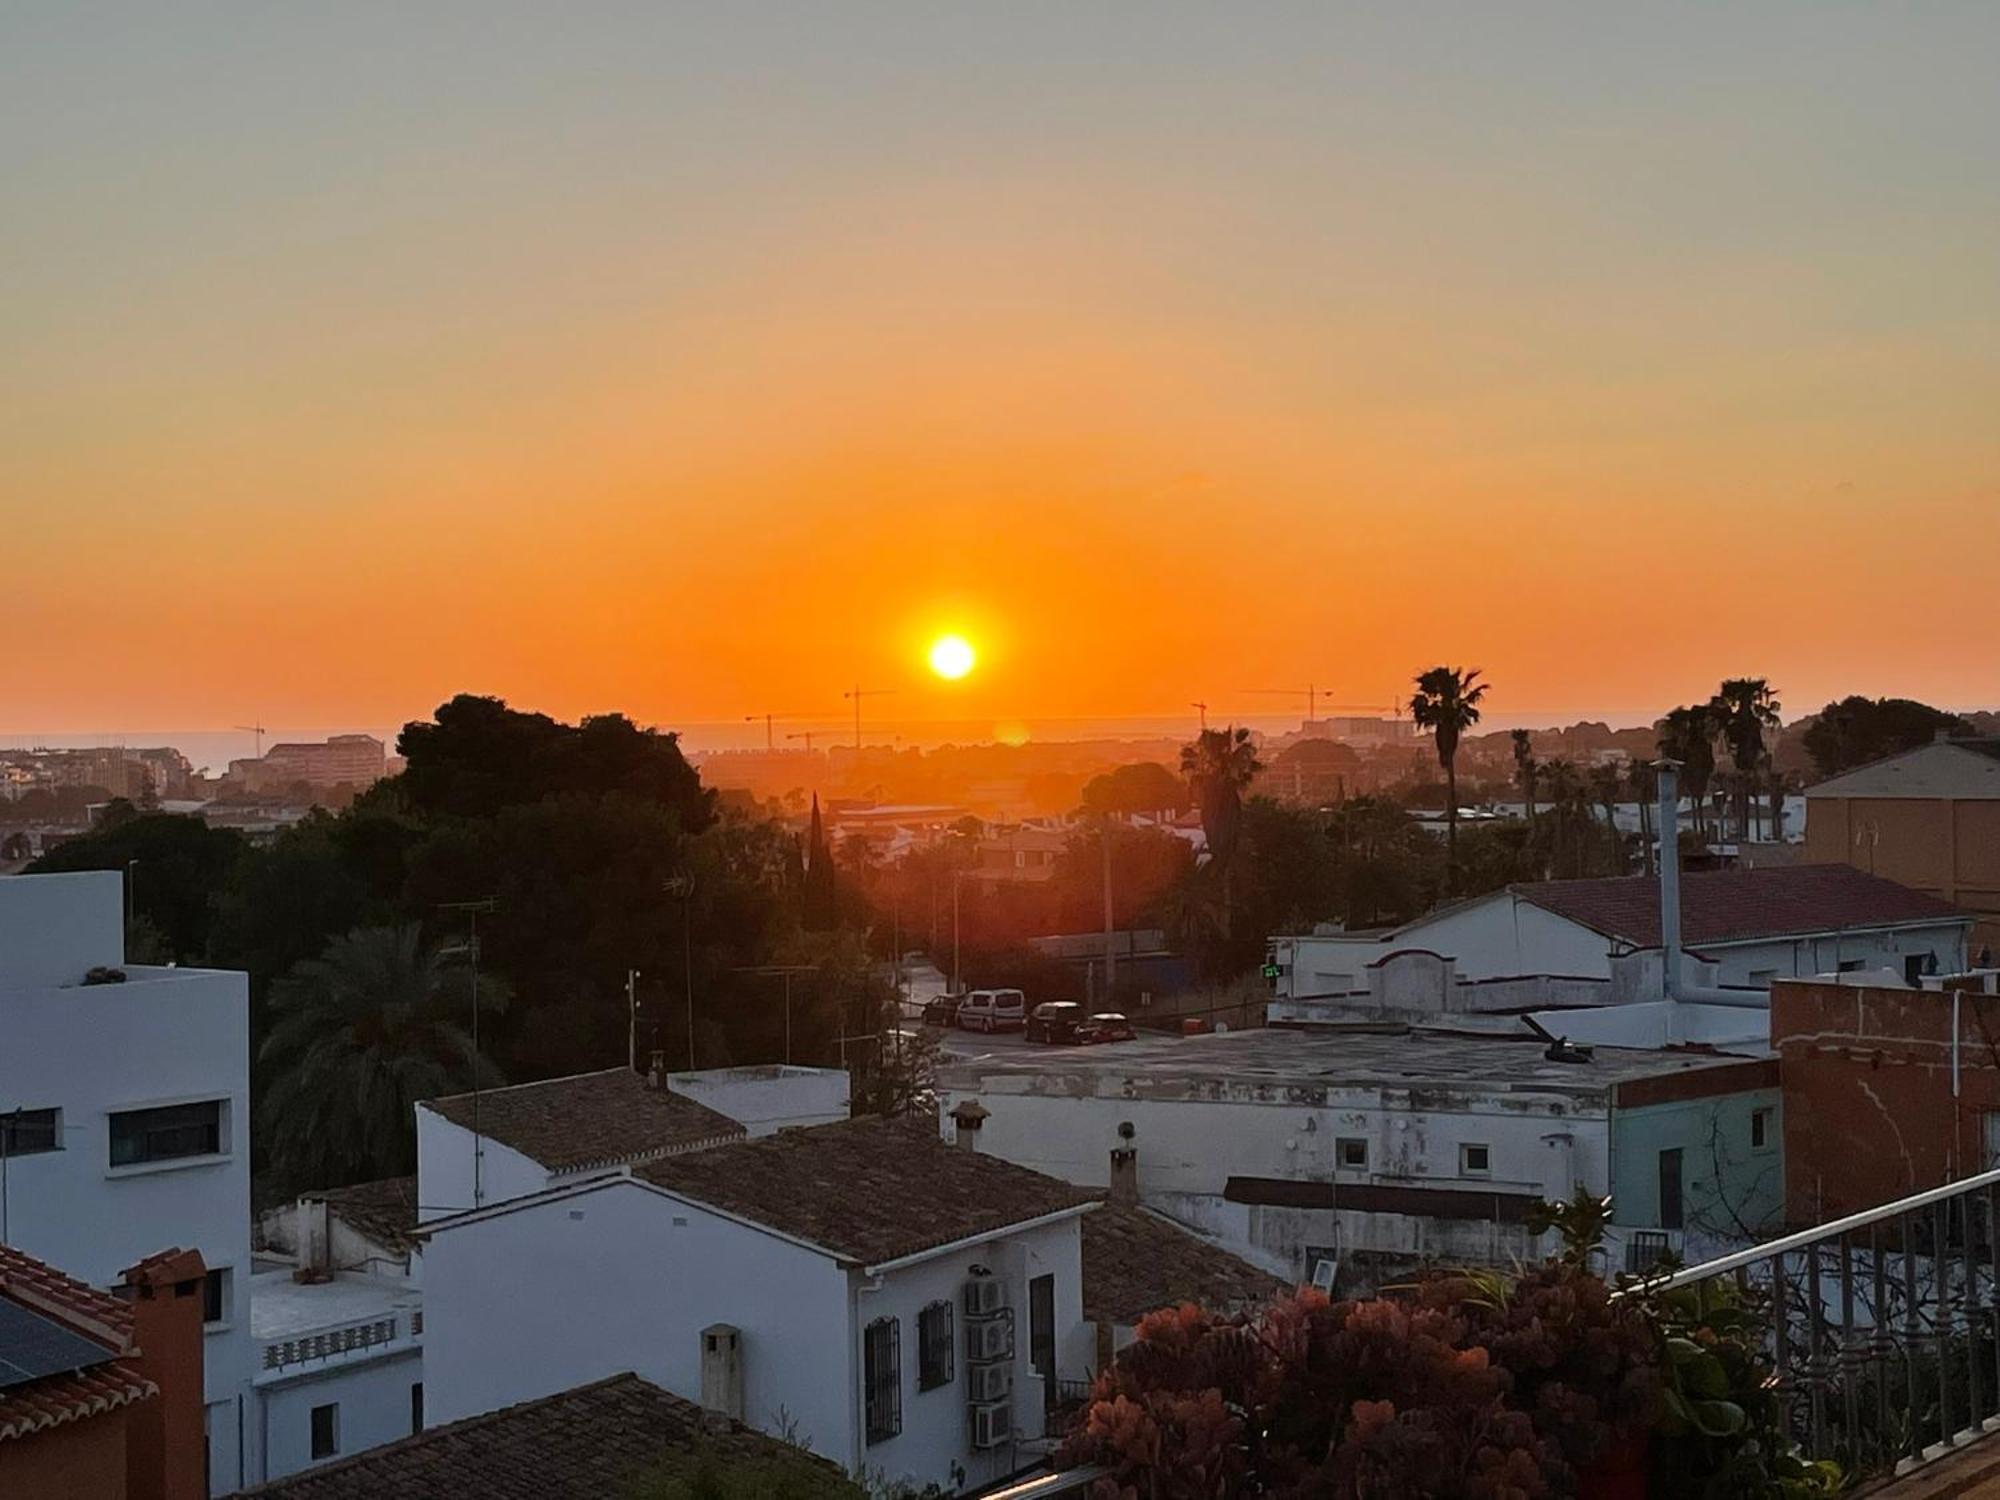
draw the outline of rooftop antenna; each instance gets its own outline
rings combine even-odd
[[[473,1208],[481,1207],[482,1195],[483,1142],[480,1117],[480,1088],[482,1055],[479,1037],[479,941],[477,919],[480,914],[490,914],[497,909],[497,898],[488,898],[441,904],[438,910],[465,914],[468,921],[468,939],[462,948],[445,951],[465,953],[469,959],[471,974],[472,1045],[473,1055],[472,1077],[473,1155]]]

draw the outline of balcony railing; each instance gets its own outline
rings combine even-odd
[[[259,1365],[261,1372],[277,1372],[300,1366],[325,1363],[405,1339],[418,1338],[422,1331],[421,1310],[406,1310],[375,1318],[261,1343]]]
[[[1666,1288],[1697,1286],[1727,1278],[1764,1295],[1766,1346],[1791,1415],[1794,1435],[1811,1457],[1836,1459],[1854,1477],[1910,1468],[1984,1433],[2000,1414],[2000,1171],[1990,1171],[1681,1270],[1661,1283]]]

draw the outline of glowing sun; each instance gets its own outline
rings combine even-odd
[[[963,678],[972,670],[976,662],[976,653],[970,643],[961,636],[948,633],[934,641],[929,650],[928,661],[933,672],[942,678],[954,680]]]

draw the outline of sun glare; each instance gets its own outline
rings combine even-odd
[[[961,636],[952,634],[940,637],[930,647],[928,658],[931,669],[940,677],[953,680],[965,677],[975,665],[976,654],[972,646]]]

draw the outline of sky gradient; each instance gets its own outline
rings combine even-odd
[[[0,726],[54,732],[264,722],[387,725],[468,689],[567,715],[616,708],[665,724],[772,710],[840,717],[842,687],[896,688],[895,717],[977,720],[1278,707],[1241,690],[1313,681],[1340,701],[1383,702],[1434,660],[1484,667],[1497,714],[1667,707],[1734,675],[1769,676],[1794,714],[1841,692],[1902,693],[1966,707],[2000,699],[2000,227],[2000,9],[1987,4],[1722,6],[1034,4],[67,6],[0,0],[0,529],[10,646],[0,654]],[[950,629],[977,645],[978,670],[948,685],[924,670],[929,641]]]

